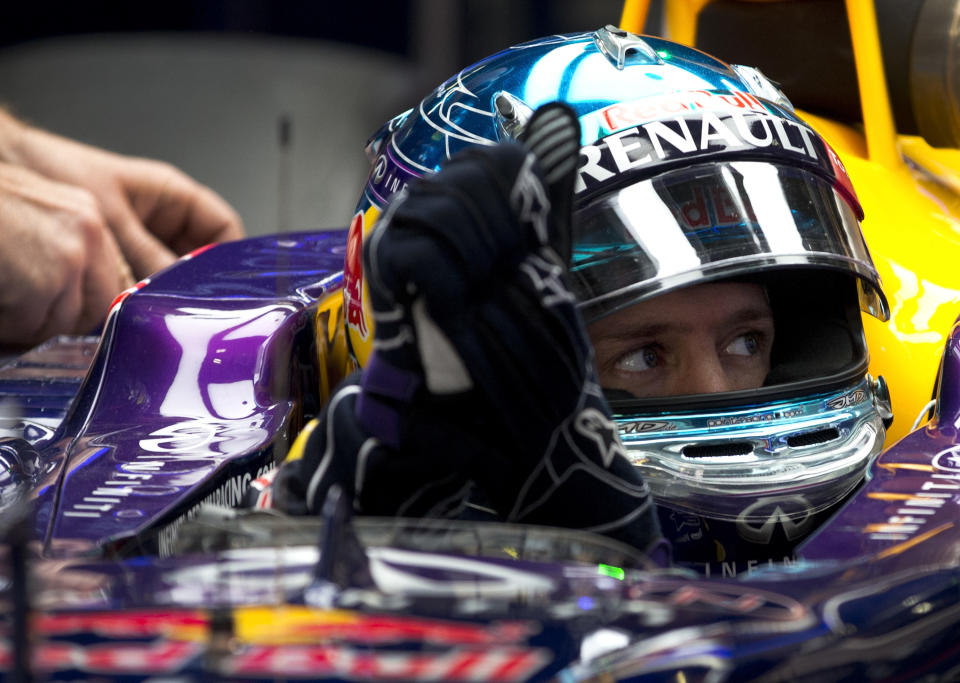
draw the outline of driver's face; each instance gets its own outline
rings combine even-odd
[[[698,285],[661,295],[634,305],[599,320],[587,327],[595,351],[600,381],[605,388],[626,390],[641,398],[718,392],[761,387],[769,371],[774,329],[772,313],[763,287],[754,283],[720,282]]]

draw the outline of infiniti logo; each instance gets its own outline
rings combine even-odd
[[[754,543],[765,544],[769,543],[777,526],[781,526],[787,539],[794,540],[801,537],[809,531],[814,521],[814,515],[809,502],[801,495],[762,497],[743,510],[737,517],[736,526],[741,537]]]

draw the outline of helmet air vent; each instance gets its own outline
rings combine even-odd
[[[701,445],[688,445],[683,447],[682,454],[687,457],[694,458],[705,458],[737,456],[747,455],[753,453],[753,445],[748,442],[729,442],[725,443],[721,443]]]
[[[787,437],[787,445],[794,448],[809,446],[825,443],[839,438],[840,436],[838,429],[832,428],[823,429]]]
[[[505,91],[500,91],[494,95],[494,106],[497,124],[501,139],[519,139],[523,129],[533,113],[532,109],[521,99]]]
[[[794,110],[792,103],[780,89],[778,85],[756,68],[744,65],[734,64],[730,66],[738,76],[745,82],[752,93],[775,103],[780,106],[790,111]]]
[[[601,53],[619,70],[623,70],[628,63],[633,64],[663,64],[663,60],[660,56],[648,43],[638,36],[608,24],[594,33],[594,40]]]

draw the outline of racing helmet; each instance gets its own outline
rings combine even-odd
[[[764,386],[721,393],[645,398],[620,391],[607,392],[628,457],[640,468],[658,503],[663,528],[683,560],[685,542],[699,555],[761,557],[792,547],[859,485],[882,445],[890,403],[883,380],[870,378],[860,311],[886,320],[888,306],[859,227],[863,212],[841,162],[822,138],[795,115],[789,100],[757,69],[727,64],[701,52],[663,39],[634,35],[610,26],[592,32],[553,36],[512,47],[462,70],[412,108],[389,121],[367,144],[372,167],[349,230],[344,289],[345,318],[351,355],[361,367],[372,349],[373,321],[361,265],[362,242],[388,200],[415,178],[435,172],[460,149],[521,137],[525,122],[541,104],[565,101],[580,117],[582,153],[576,182],[571,283],[587,324],[657,296],[703,283],[744,281],[761,285],[773,311],[776,333]]]

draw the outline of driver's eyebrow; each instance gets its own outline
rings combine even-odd
[[[771,310],[765,306],[760,306],[748,305],[736,310],[729,316],[724,321],[731,324],[737,324],[753,322],[763,320],[773,320],[773,315]]]
[[[629,340],[639,338],[654,338],[667,334],[686,334],[692,331],[691,327],[676,321],[667,320],[650,323],[639,322],[635,324],[628,323],[613,329],[598,330],[594,333],[598,339],[614,341]],[[720,323],[725,326],[736,326],[742,324],[764,321],[772,322],[773,316],[768,307],[756,305],[747,305],[736,310],[730,315],[725,317]]]
[[[627,324],[613,329],[600,331],[597,336],[602,339],[617,341],[639,338],[655,338],[668,333],[681,334],[690,332],[690,327],[674,322],[661,322],[657,323],[640,323],[635,325]]]

